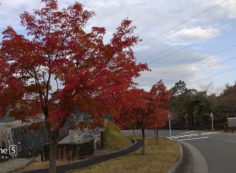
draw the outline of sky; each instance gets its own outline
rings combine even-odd
[[[138,62],[147,63],[152,72],[143,72],[140,78],[134,80],[140,85],[138,86],[148,90],[157,81],[162,80],[168,88],[172,87],[178,80],[184,80],[189,88],[195,88],[199,90],[206,90],[210,93],[214,93],[219,94],[227,83],[231,85],[235,84],[236,68],[236,0],[155,0],[83,0],[77,1],[83,4],[85,8],[94,11],[96,15],[89,21],[87,28],[94,26],[102,26],[106,27],[107,35],[105,39],[109,40],[116,29],[124,18],[131,19],[136,27],[135,34],[139,36],[143,41],[134,47],[136,57]],[[24,11],[31,11],[38,8],[42,5],[40,0],[0,0],[0,33],[10,24],[17,32],[24,34],[25,30],[20,24],[19,15]],[[60,7],[66,7],[77,0],[58,0]]]

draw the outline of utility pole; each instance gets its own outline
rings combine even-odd
[[[168,114],[169,124],[169,135],[170,139],[172,135],[171,129],[172,131],[171,126],[171,113]]]
[[[214,116],[212,112],[210,113],[211,121],[211,128],[213,132],[214,130]]]

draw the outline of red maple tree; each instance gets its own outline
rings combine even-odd
[[[157,129],[164,126],[168,119],[167,114],[168,116],[168,106],[170,98],[170,94],[161,80],[151,87],[153,88],[148,92],[142,89],[135,88],[128,90],[123,94],[121,96],[119,104],[120,108],[116,117],[114,117],[115,121],[122,127],[129,127],[134,125],[142,130],[142,137],[143,141],[142,154],[146,153],[145,152],[145,129]]]
[[[89,19],[93,16],[93,12],[84,9],[80,3],[76,3],[64,9],[60,9],[56,0],[42,0],[45,6],[31,14],[25,11],[21,16],[21,22],[27,31],[27,36],[19,35],[12,27],[8,27],[3,33],[3,38],[0,49],[0,55],[9,67],[10,78],[20,82],[21,98],[16,101],[19,106],[12,107],[14,115],[19,119],[23,119],[33,118],[41,113],[44,115],[49,139],[49,160],[50,164],[49,169],[50,173],[56,173],[56,148],[59,131],[71,114],[75,106],[79,107],[81,111],[88,112],[96,119],[101,119],[103,114],[111,112],[116,105],[110,104],[117,93],[121,93],[134,85],[133,78],[138,77],[140,72],[148,69],[147,64],[136,64],[134,54],[133,47],[140,39],[132,34],[135,27],[131,26],[131,20],[124,20],[113,35],[110,41],[106,44],[103,40],[105,33],[105,28],[101,27],[92,27],[90,31],[85,31],[85,27]]]
[[[171,96],[169,91],[167,89],[162,81],[160,81],[155,84],[152,87],[149,93],[150,93],[152,100],[151,104],[149,105],[151,110],[150,111],[150,117],[148,122],[147,123],[147,127],[150,128],[154,129],[155,139],[156,137],[156,143],[158,143],[158,129],[166,125],[167,121],[168,121],[169,107],[170,100]]]

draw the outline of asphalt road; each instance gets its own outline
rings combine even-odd
[[[178,131],[174,130],[176,131],[172,131],[172,139],[173,139],[186,142],[192,145],[198,149],[202,154],[205,158],[207,162],[209,170],[209,173],[236,173],[236,135],[231,134],[227,134],[219,132],[214,132],[192,131]],[[160,136],[168,137],[169,136],[169,132],[165,130],[160,130],[162,131],[159,131]],[[147,136],[153,136],[154,134],[153,130],[147,130],[146,132]],[[130,131],[123,131],[124,134],[132,134],[132,130]],[[135,133],[140,133],[140,131],[136,129]]]

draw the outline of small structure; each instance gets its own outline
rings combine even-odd
[[[85,158],[91,155],[93,155],[95,149],[101,146],[101,141],[100,132],[92,131],[88,129],[82,131],[79,129],[72,129],[74,130],[69,130],[69,135],[64,138],[60,141],[59,142],[57,146],[57,160],[64,160],[71,161],[80,159]],[[41,154],[41,160],[46,162],[49,158],[49,146],[45,144],[43,152]]]
[[[225,129],[226,133],[229,129],[230,130],[233,132],[235,129],[236,131],[236,117],[230,117],[228,118],[227,119],[227,127]]]

